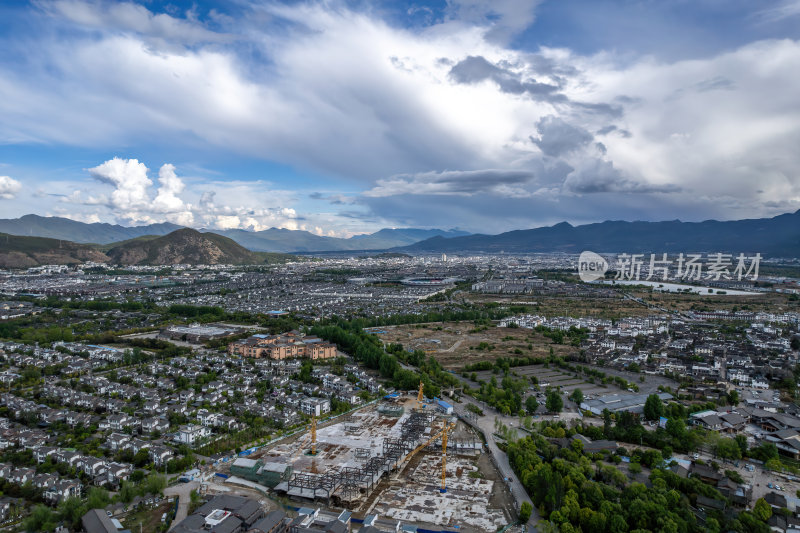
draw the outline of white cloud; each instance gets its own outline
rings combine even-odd
[[[305,225],[298,223],[299,216],[294,208],[285,204],[293,202],[288,191],[274,190],[265,182],[241,182],[233,180],[226,182],[204,182],[200,188],[215,187],[187,197],[185,181],[177,175],[175,166],[170,163],[163,164],[158,171],[158,188],[153,187],[153,182],[148,176],[148,167],[136,159],[124,159],[116,157],[88,170],[90,176],[99,181],[115,187],[108,198],[102,194],[92,196],[79,189],[74,189],[71,193],[59,194],[63,202],[85,205],[104,205],[118,222],[147,224],[168,221],[180,225],[224,229],[245,229],[258,231],[274,227],[294,229],[305,229]]]
[[[35,51],[24,51],[20,60],[0,65],[0,142],[38,141],[97,147],[169,140],[269,159],[338,180],[347,177],[350,193],[345,196],[326,186],[328,202],[354,210],[338,214],[304,214],[287,185],[237,182],[194,184],[188,192],[173,168],[162,167],[156,192],[144,166],[134,160],[104,163],[91,171],[115,188],[107,201],[116,214],[133,220],[172,219],[197,225],[249,227],[349,227],[346,218],[394,216],[415,223],[402,210],[428,221],[415,204],[380,212],[378,199],[394,196],[450,196],[439,212],[461,225],[470,220],[464,208],[481,196],[524,200],[507,220],[537,222],[554,215],[532,208],[562,202],[588,214],[647,204],[650,218],[673,217],[687,205],[709,217],[761,216],[800,205],[800,113],[795,95],[800,93],[800,42],[791,40],[766,40],[700,59],[664,62],[652,57],[618,56],[610,51],[586,57],[566,49],[542,49],[532,54],[508,48],[507,39],[531,23],[537,2],[466,0],[452,2],[443,22],[418,30],[405,30],[334,3],[255,3],[240,21],[215,17],[228,33],[215,33],[191,17],[156,15],[139,5],[66,1],[39,3],[49,16],[80,29],[65,39],[60,32],[41,36]],[[646,195],[670,196],[669,201],[647,202]],[[782,13],[792,15],[796,2],[786,1]],[[507,179],[515,173],[528,177],[520,182]],[[366,191],[359,199],[351,183]],[[289,206],[298,211],[293,215],[281,211]]]
[[[115,208],[123,212],[129,212],[148,208],[151,202],[148,193],[148,189],[153,183],[147,176],[148,170],[146,166],[135,159],[123,159],[115,157],[98,166],[88,169],[91,176],[100,181],[114,186],[115,190],[111,194],[110,204]]]
[[[158,180],[160,185],[156,196],[152,205],[152,209],[156,212],[165,213],[168,221],[185,226],[191,226],[194,221],[194,216],[191,205],[187,205],[179,196],[183,191],[185,186],[182,180],[176,175],[174,165],[168,163],[163,165],[159,170],[159,176]]]
[[[22,184],[18,181],[8,176],[0,176],[0,199],[13,199],[16,194],[22,190]]]

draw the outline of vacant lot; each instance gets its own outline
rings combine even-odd
[[[655,304],[674,310],[682,311],[693,310],[744,310],[773,312],[775,313],[800,310],[800,302],[790,300],[788,295],[775,293],[763,293],[747,296],[719,296],[697,295],[683,295],[668,293],[651,293],[639,290],[635,295]]]
[[[620,298],[579,298],[564,296],[519,295],[515,296],[476,294],[465,295],[466,300],[475,303],[487,303],[494,302],[503,305],[526,305],[532,313],[550,317],[558,316],[583,317],[592,317],[616,320],[626,317],[653,315],[654,311],[643,305],[629,299],[623,299],[620,292]],[[700,294],[655,293],[647,289],[628,287],[626,292],[651,304],[673,311],[706,310],[730,310],[737,309],[774,312],[800,311],[800,300],[791,300],[789,295],[776,293],[762,293],[745,296],[715,296]]]
[[[575,318],[584,317],[594,317],[613,320],[631,316],[643,316],[652,314],[652,311],[643,305],[621,297],[615,298],[599,298],[556,296],[524,295],[515,296],[476,294],[469,294],[466,299],[474,303],[499,303],[503,305],[526,305],[532,313],[549,317],[562,316],[567,316]]]
[[[384,342],[401,343],[406,349],[423,350],[435,358],[447,369],[459,370],[467,364],[485,360],[494,360],[500,357],[547,357],[552,346],[555,355],[566,357],[578,353],[577,348],[566,345],[553,344],[551,340],[531,330],[522,328],[499,328],[495,326],[476,326],[471,322],[452,322],[441,324],[410,325],[387,327],[375,332]]]

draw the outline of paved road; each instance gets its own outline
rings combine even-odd
[[[164,491],[165,496],[172,497],[178,496],[179,500],[178,508],[175,517],[170,528],[171,529],[187,517],[190,500],[190,491],[199,489],[200,485],[199,481],[193,481],[188,483],[180,483],[176,485],[165,488]]]
[[[454,410],[461,418],[483,432],[487,442],[487,446],[495,464],[503,477],[508,480],[507,485],[511,491],[517,510],[523,502],[529,502],[534,509],[528,524],[530,531],[536,531],[535,525],[540,519],[537,511],[526,491],[511,467],[506,454],[498,448],[492,435],[494,431],[494,417],[490,415],[474,418],[465,408],[463,404],[455,404]],[[517,419],[498,415],[498,419],[507,425]],[[488,413],[492,409],[483,404],[484,412]]]

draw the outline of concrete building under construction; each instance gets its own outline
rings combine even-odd
[[[339,509],[346,509],[364,516],[378,514],[406,524],[417,523],[424,527],[432,526],[455,527],[466,533],[499,529],[513,519],[513,508],[504,501],[502,482],[488,458],[482,454],[483,443],[470,427],[458,423],[454,417],[417,398],[405,396],[363,408],[334,423],[317,422],[316,426],[244,458],[236,459],[230,468],[230,474],[272,489],[276,494],[287,497],[301,507],[321,505]],[[381,407],[392,406],[391,414]]]

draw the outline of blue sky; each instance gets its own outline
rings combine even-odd
[[[768,216],[800,209],[800,41],[800,0],[569,0],[448,0],[428,2],[308,1],[165,1],[38,0],[0,4],[0,211],[5,219],[29,213],[126,224],[170,221],[195,227],[263,229],[274,226],[344,236],[390,227],[436,227],[495,232],[566,221],[581,223],[605,220],[728,219]]]

